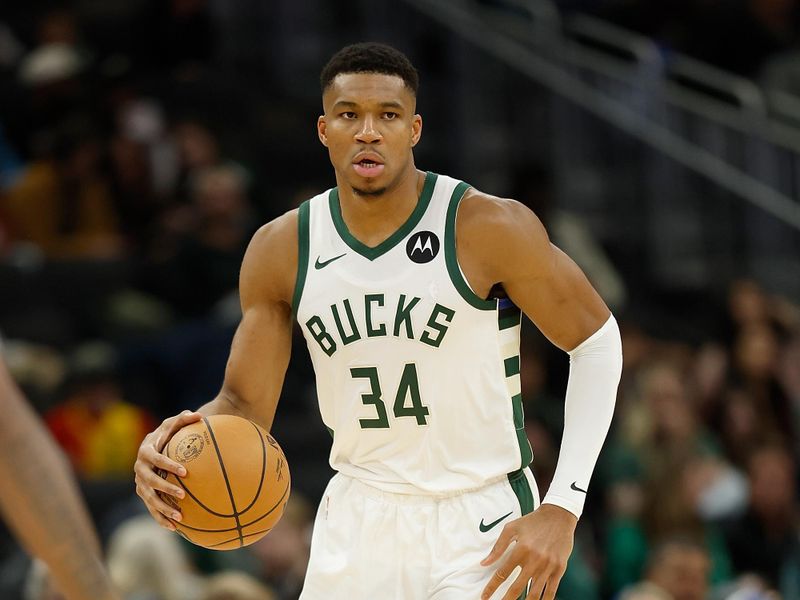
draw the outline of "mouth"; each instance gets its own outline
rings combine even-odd
[[[374,153],[360,153],[355,158],[352,164],[356,173],[363,177],[375,177],[384,171],[384,167],[383,158]]]

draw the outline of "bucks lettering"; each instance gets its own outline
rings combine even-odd
[[[393,336],[416,340],[435,348],[440,346],[455,315],[455,311],[436,302],[428,314],[419,305],[422,299],[418,297],[401,294],[395,303],[387,304],[384,294],[368,294],[359,300],[344,299],[330,306],[330,312],[325,319],[318,315],[313,316],[304,323],[311,336],[328,356],[332,356],[340,346],[345,346],[365,338]],[[425,326],[418,326],[424,322]]]

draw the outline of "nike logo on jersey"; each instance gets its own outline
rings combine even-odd
[[[332,258],[325,261],[320,261],[320,257],[317,258],[315,264],[315,269],[319,270],[325,267],[331,263],[345,256],[347,254],[345,253],[338,256]]]
[[[491,523],[487,524],[484,524],[483,518],[479,526],[479,530],[483,533],[487,532],[512,514],[512,512],[509,512]]]
[[[580,492],[585,494],[588,492],[587,491],[578,487],[576,481],[573,481],[570,487],[572,490]]]

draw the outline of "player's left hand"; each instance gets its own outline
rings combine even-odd
[[[554,600],[558,585],[564,573],[572,550],[577,519],[572,513],[556,505],[543,504],[533,512],[505,525],[490,554],[480,563],[484,566],[489,566],[501,557],[512,542],[514,546],[512,551],[497,569],[482,593],[481,600],[488,600],[501,584],[507,580],[518,565],[521,569],[519,575],[501,600],[513,600],[520,597],[529,580],[532,584],[525,600]]]

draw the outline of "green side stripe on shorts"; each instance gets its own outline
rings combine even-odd
[[[310,208],[309,201],[307,200],[300,205],[298,212],[298,242],[299,240],[297,270],[295,287],[292,302],[292,311],[296,317],[305,282],[308,268],[310,236],[309,229],[309,216]]]
[[[520,357],[521,356],[517,355],[504,360],[505,373],[506,377],[509,377],[520,374]]]
[[[521,513],[524,516],[534,511],[534,501],[532,491],[523,469],[508,474],[508,480],[519,502]],[[527,585],[518,598],[518,600],[525,600],[529,590]]]
[[[332,439],[333,437],[334,439],[334,430],[329,427],[326,426],[326,428]]]
[[[531,488],[523,469],[518,470],[508,474],[508,479],[513,491],[517,497],[521,511],[521,515],[526,515],[534,511],[534,501]]]

